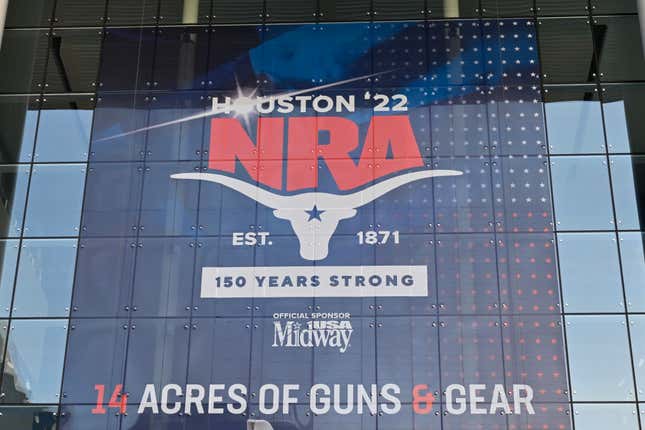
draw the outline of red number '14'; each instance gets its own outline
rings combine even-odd
[[[127,394],[122,394],[122,384],[117,384],[108,403],[108,407],[119,409],[120,413],[125,413],[127,405]],[[97,400],[95,408],[92,409],[92,414],[106,414],[106,410],[104,406],[105,388],[105,384],[96,384],[94,387],[97,392]]]

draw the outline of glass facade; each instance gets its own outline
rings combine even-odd
[[[9,0],[0,62],[0,430],[193,429],[308,429],[626,429],[645,428],[645,67],[636,0]],[[305,345],[310,342],[328,335],[328,344]]]

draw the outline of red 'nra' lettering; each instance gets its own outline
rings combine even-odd
[[[324,160],[339,189],[348,190],[364,185],[389,174],[423,165],[411,124],[407,116],[380,116],[372,118],[359,159],[351,159],[350,154],[359,147],[359,127],[351,120],[340,117],[301,117],[288,119],[287,176],[286,191],[292,191],[315,188],[318,184],[318,170],[316,166],[319,159]],[[284,126],[284,118],[258,118],[257,144],[253,143],[237,119],[211,119],[211,132],[209,168],[234,173],[237,159],[253,180],[282,191]],[[321,131],[328,134],[327,144],[320,144]]]

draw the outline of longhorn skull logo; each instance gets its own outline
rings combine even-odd
[[[225,186],[242,194],[273,210],[274,217],[289,221],[299,241],[301,258],[308,260],[321,260],[327,257],[329,250],[329,242],[340,221],[354,217],[357,213],[357,209],[371,202],[389,192],[406,184],[431,177],[452,176],[459,176],[463,172],[452,170],[424,170],[400,175],[383,181],[351,194],[341,195],[318,192],[310,192],[287,196],[279,195],[238,179],[218,174],[206,173],[184,173],[171,175],[172,178],[182,180],[200,180],[212,182]]]

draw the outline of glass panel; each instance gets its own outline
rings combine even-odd
[[[109,0],[107,6],[107,16],[106,21],[108,25],[146,25],[155,24],[157,20],[158,4],[160,0]]]
[[[260,77],[256,75],[264,71],[256,69],[262,65],[262,50],[261,45],[264,32],[260,26],[251,25],[249,26],[216,26],[211,29],[208,75],[209,85],[214,89],[236,90],[238,82],[244,85],[260,84]],[[253,67],[248,67],[249,56]],[[218,95],[222,97],[230,94]],[[247,90],[246,94],[251,92]]]
[[[80,242],[78,256],[73,299],[73,317],[113,317],[127,314],[130,308],[131,292],[136,244],[133,239],[85,239]]]
[[[469,18],[478,17],[480,9],[478,0],[459,0],[447,2],[444,0],[427,0],[428,16],[431,18]]]
[[[416,86],[421,86],[425,84],[428,78],[428,65],[426,61],[426,26],[424,22],[407,22],[399,23],[390,22],[373,24],[372,41],[372,68],[374,73],[384,73],[374,79],[379,85],[386,88],[376,88],[375,92],[391,97],[397,94],[404,94],[410,101],[408,111],[425,110],[420,106],[427,105],[427,92],[425,88],[413,92],[405,85]],[[415,129],[420,135],[416,137],[421,140],[425,130]],[[427,128],[429,124],[427,117],[424,124]],[[369,109],[369,101],[366,107]]]
[[[645,230],[645,156],[634,157],[626,156],[613,156],[610,158],[611,168],[611,173],[615,206],[618,226],[619,229],[632,230]]]
[[[120,236],[137,235],[139,211],[141,195],[141,186],[144,167],[139,163],[92,163],[88,173],[83,214],[83,220],[82,235],[87,236]]]
[[[4,362],[5,351],[8,331],[8,320],[0,320],[0,366],[3,366]]]
[[[315,14],[317,5],[315,0],[265,0],[266,14],[266,22],[294,22],[313,21],[315,18]]]
[[[195,242],[189,238],[146,238],[140,240],[136,258],[136,266],[132,310],[137,312],[137,316],[182,316],[190,314],[195,266]]]
[[[59,401],[60,389],[67,334],[67,321],[57,320],[14,320],[11,325],[6,354],[6,363],[3,376],[2,391],[5,395],[3,401],[7,403],[55,403]]]
[[[321,21],[362,21],[370,19],[371,7],[369,0],[319,0],[319,13]],[[418,11],[422,11],[424,7],[422,4]]]
[[[5,406],[0,408],[0,427],[8,429],[21,429],[44,430],[54,430],[57,428],[58,416],[58,406]]]
[[[574,401],[630,401],[634,399],[634,391],[630,355],[624,316],[568,316],[566,326],[571,382]]]
[[[178,0],[160,0],[159,21],[160,24],[188,24],[209,23],[211,12],[211,0],[198,0],[194,1]]]
[[[620,430],[639,430],[636,404],[596,404],[575,404],[574,407],[576,429],[593,430],[603,430],[609,428]]]
[[[163,319],[140,319],[132,321],[128,347],[128,357],[126,367],[126,376],[124,390],[129,393],[132,399],[141,399],[146,384],[154,384],[157,388],[171,383],[184,386],[187,376],[188,354],[188,341],[191,327],[187,321]]]
[[[93,115],[94,103],[93,97],[85,96],[48,96],[44,99],[38,126],[38,132],[34,158],[34,162],[65,162],[86,161],[88,157],[89,146]]]
[[[152,71],[156,30],[145,27],[140,29],[130,28],[106,28],[101,52],[102,60],[99,74],[100,78],[99,87],[105,91],[145,89],[152,88]],[[134,0],[125,0],[130,4]]]
[[[8,30],[3,33],[2,46],[0,53],[0,93],[40,93],[43,86],[44,75],[48,46],[48,32],[43,30]]]
[[[486,17],[512,17],[531,16],[533,13],[533,0],[481,0],[482,15]]]
[[[620,270],[616,238],[613,233],[578,233],[576,234],[558,234],[558,240],[561,281],[564,300],[564,308],[566,312],[590,313],[595,312],[624,312],[623,294],[621,286]]]
[[[192,27],[180,28],[160,28],[157,32],[157,38],[154,65],[153,88],[158,89],[191,89],[204,88],[206,85],[209,37],[210,33],[208,27]]]
[[[17,237],[21,235],[27,190],[30,176],[30,170],[29,166],[18,166],[0,165],[0,234],[5,237]]]
[[[545,110],[547,125],[550,154],[574,154],[605,153],[605,142],[604,138],[601,106],[595,86],[557,87],[551,86],[545,89]]]
[[[585,157],[552,157],[551,166],[556,220],[558,229],[563,230],[613,230],[614,226],[606,159],[601,156],[589,156]]]
[[[93,414],[92,411],[93,406],[83,405],[79,406],[61,406],[61,416],[59,419],[59,425],[58,430],[86,430],[90,429],[105,430],[117,430],[120,428],[121,414],[114,413],[98,414]]]
[[[213,22],[225,24],[242,23],[261,23],[264,9],[263,0],[239,0],[232,4],[229,0],[213,0]]]
[[[428,33],[427,37],[428,45],[426,49],[430,55],[429,61],[429,80],[434,84],[442,87],[432,88],[429,95],[434,104],[440,106],[439,113],[452,109],[456,111],[454,116],[455,128],[452,132],[462,138],[477,134],[474,130],[459,130],[462,122],[476,121],[476,117],[467,120],[457,114],[466,113],[470,110],[481,109],[480,102],[485,99],[485,94],[474,87],[445,87],[452,84],[475,85],[482,82],[484,77],[483,57],[481,40],[482,26],[479,21],[431,21],[427,23]],[[462,149],[462,142],[456,141],[458,155],[460,150],[475,150],[480,147],[475,144],[479,141],[473,139],[471,147]],[[433,120],[433,126],[443,124]],[[458,103],[454,98],[461,98]]]
[[[645,153],[645,122],[641,120],[645,115],[645,84],[627,84],[625,85],[607,85],[603,87],[603,105],[605,125],[609,152],[618,153]]]
[[[1,240],[0,245],[0,317],[9,317],[13,294],[19,245],[19,240]]]
[[[128,329],[127,320],[109,319],[76,319],[71,322],[65,366],[65,377],[63,383],[63,403],[76,403],[95,404],[97,397],[97,392],[94,387],[96,383],[105,386],[106,401],[110,397],[115,386],[122,383],[123,377]]]
[[[619,240],[624,282],[628,308],[632,312],[645,312],[645,290],[642,285],[645,274],[645,233],[635,232],[633,233],[619,233]]]
[[[538,16],[571,16],[569,15],[587,16],[587,0],[567,0],[566,2],[561,0],[536,0],[536,11]]]
[[[627,16],[595,17],[593,26],[596,39],[596,47],[602,81],[632,81],[645,80],[645,63],[640,35],[640,27],[637,15],[625,15]]]
[[[102,25],[104,21],[106,0],[94,0],[90,2],[83,0],[57,0],[54,21],[57,26],[91,26]]]
[[[86,169],[85,165],[59,164],[37,165],[32,168],[32,178],[29,193],[29,198],[25,220],[25,235],[30,237],[41,236],[77,236],[79,232],[79,227]]]
[[[170,175],[195,172],[200,167],[194,162],[188,162],[176,163],[147,163],[143,182],[143,194],[141,206],[140,228],[143,235],[193,235],[197,229],[198,203],[200,182],[193,180],[175,180]]]
[[[394,2],[390,0],[373,0],[373,12],[375,19],[381,20],[390,19],[409,19],[424,20],[424,13],[423,13],[425,5],[423,0],[398,0]]]
[[[40,103],[39,99],[35,97],[19,96],[0,96],[0,161],[9,163],[22,162],[30,162],[34,147],[34,142],[38,120],[38,111]]]
[[[541,62],[545,83],[580,83],[593,82],[596,71],[593,52],[592,34],[586,18],[549,19],[545,18],[538,21],[538,31]]]
[[[610,14],[634,14],[638,13],[637,0],[591,0],[592,13],[597,15]]]
[[[52,17],[55,0],[33,0],[28,2],[18,1],[11,1],[8,6],[5,24],[7,28],[18,27],[49,27]]]
[[[102,30],[96,30],[57,29],[51,34],[49,57],[47,68],[45,91],[54,93],[61,92],[94,92],[96,88],[97,76],[101,50]]]
[[[54,240],[24,240],[21,249],[20,261],[18,269],[14,306],[12,316],[17,317],[66,317],[69,313],[74,275],[77,247],[77,239],[56,239]]]

